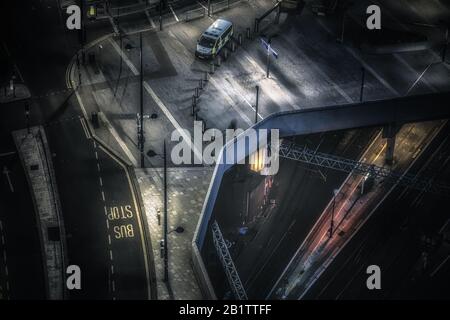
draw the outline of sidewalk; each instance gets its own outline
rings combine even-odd
[[[163,217],[164,213],[163,206],[163,169],[135,169],[144,202],[145,209],[151,237],[157,283],[158,299],[165,300],[169,299],[186,300],[203,299],[191,266],[191,244],[193,236],[202,208],[212,173],[212,168],[168,168],[168,221],[169,279],[173,294],[171,298],[163,279],[164,275],[164,261],[161,257],[160,250],[160,241],[163,237]],[[181,234],[174,230],[181,226],[184,230]]]
[[[65,252],[64,238],[64,225],[62,218],[56,183],[49,149],[44,131],[42,127],[32,127],[29,135],[26,130],[13,131],[13,137],[26,173],[37,214],[39,215],[37,220],[40,227],[39,231],[41,242],[42,253],[44,257],[44,270],[46,270],[46,282],[48,299],[53,300],[60,300],[64,298]]]

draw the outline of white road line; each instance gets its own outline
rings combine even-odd
[[[168,109],[156,94],[147,82],[144,82],[143,86],[145,89],[172,124],[179,132],[183,138],[193,151],[195,156],[199,159],[202,159],[202,154],[196,147],[193,143],[190,137],[185,133],[183,129],[178,122],[173,116]],[[137,69],[117,44],[115,41],[110,38],[109,40],[112,45],[117,52],[122,58],[135,76],[140,75]]]
[[[179,22],[179,19],[175,13],[175,12],[170,4],[169,3],[169,7],[177,22]]]
[[[111,274],[114,275],[114,265],[111,265]]]
[[[105,196],[104,191],[101,191],[102,199],[105,203]]]
[[[113,255],[112,250],[109,250],[110,260],[113,261]]]
[[[118,34],[120,33],[118,28],[114,22],[114,19],[110,16],[109,15],[109,20],[112,26],[115,33]]]
[[[441,228],[439,232],[439,234],[441,234],[449,223],[450,221],[450,217],[446,222]]]
[[[101,187],[103,187],[103,182],[102,177],[99,177],[99,182]]]
[[[107,208],[105,205],[104,208],[105,216],[107,216]]]
[[[222,93],[226,100],[231,106],[241,117],[250,127],[251,125],[252,127],[253,123],[245,113],[241,110],[236,105],[232,99],[226,91],[217,83],[215,79],[211,77],[210,79],[209,79],[211,83],[218,91]]]
[[[5,265],[5,274],[8,278],[9,274],[8,267],[9,266]]]
[[[99,163],[97,163],[97,168],[100,173],[101,169]]]
[[[417,84],[421,80],[424,75],[432,65],[433,64],[429,64],[419,76],[411,86],[408,90],[405,95],[408,95]]]
[[[138,164],[137,160],[132,153],[126,144],[119,135],[116,130],[111,124],[106,116],[102,113],[100,113],[100,116],[105,124],[105,125],[108,130],[112,135],[120,146],[128,158],[132,163],[133,164]]]
[[[108,235],[108,244],[111,245],[111,237],[112,236]]]
[[[110,221],[106,219],[106,223],[108,231],[110,229],[109,222]]]
[[[202,2],[197,1],[198,5],[199,3],[201,7],[202,6],[205,10],[208,10],[208,8],[201,3]]]
[[[144,238],[144,233],[140,214],[142,214],[139,209],[137,202],[135,193],[132,185],[130,176],[126,167],[119,161],[109,153],[109,151],[100,146],[105,153],[106,153],[113,159],[122,167],[126,174],[131,194],[132,194],[133,202],[135,208],[136,216],[139,228],[141,239],[141,244],[143,252],[145,271],[146,269],[147,290],[149,299],[151,296],[151,286],[149,276],[149,266],[147,254],[147,247]]]
[[[95,150],[97,147],[97,145],[95,140],[94,139],[93,143]]]
[[[87,128],[83,118],[80,118],[80,121],[82,125],[84,131],[87,139],[90,139],[90,134]]]
[[[360,57],[358,55],[354,50],[348,47],[344,47],[357,61],[363,65],[365,69],[369,71],[378,81],[396,96],[401,96],[397,90],[396,90],[383,78],[370,66]],[[332,31],[320,20],[316,20],[320,26],[322,26],[329,34],[333,35]]]
[[[156,27],[156,26],[153,20],[149,14],[147,9],[146,11],[145,9],[145,14],[150,23],[152,28],[155,29]],[[142,4],[144,2],[141,0],[138,2]]]
[[[419,73],[402,57],[398,54],[394,54],[395,59],[396,59],[402,63],[405,67],[416,74],[420,77]],[[433,92],[436,92],[436,88],[435,88],[425,79],[424,78],[422,82]]]
[[[442,261],[442,263],[440,263],[438,267],[430,274],[430,277],[433,277],[446,262],[450,259],[450,255],[448,256],[447,256],[445,260]]]
[[[95,152],[95,156],[98,161],[98,154],[96,150]]]
[[[112,280],[112,291],[115,292],[115,282],[116,281]]]

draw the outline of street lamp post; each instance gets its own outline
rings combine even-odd
[[[258,116],[259,100],[259,87],[257,84],[256,89],[256,95],[255,112],[255,125],[258,121]]]
[[[29,104],[27,101],[25,104],[25,115],[26,119],[27,133],[30,134],[30,109]]]
[[[169,280],[168,267],[168,238],[167,240],[168,232],[168,223],[167,202],[167,162],[166,143],[164,139],[164,280],[167,284]]]
[[[143,101],[143,61],[142,40],[142,33],[139,34],[140,44],[140,107],[139,128],[139,139],[138,137],[140,149],[141,163],[141,168],[145,168],[144,147],[145,139],[144,135],[143,122],[144,118]]]
[[[364,101],[363,100],[364,89],[365,81],[365,68],[363,67],[361,67],[361,73],[362,71],[361,80],[360,97],[360,102]]]

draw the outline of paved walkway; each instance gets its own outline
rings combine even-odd
[[[212,173],[212,168],[168,168],[168,215],[169,233],[168,238],[169,260],[169,277],[174,299],[201,299],[202,296],[191,266],[191,244],[193,236],[207,191]],[[141,190],[150,231],[157,279],[158,299],[166,300],[171,298],[163,279],[164,275],[164,262],[160,254],[160,246],[159,242],[163,237],[163,174],[163,169],[135,169],[139,184]],[[184,228],[184,232],[178,233],[174,230],[180,226]]]
[[[16,145],[29,182],[34,203],[38,216],[39,232],[41,240],[41,245],[45,263],[44,267],[46,271],[48,296],[49,300],[63,299],[64,295],[64,276],[65,272],[64,267],[64,242],[59,241],[64,238],[64,224],[62,218],[55,178],[49,149],[44,131],[42,127],[32,127],[28,135],[27,130],[13,131],[13,137]]]

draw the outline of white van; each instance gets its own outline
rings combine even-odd
[[[227,20],[221,19],[217,19],[202,35],[200,39],[197,41],[197,45],[195,55],[200,58],[214,58],[218,53],[226,44],[231,38],[233,34],[233,24]]]

